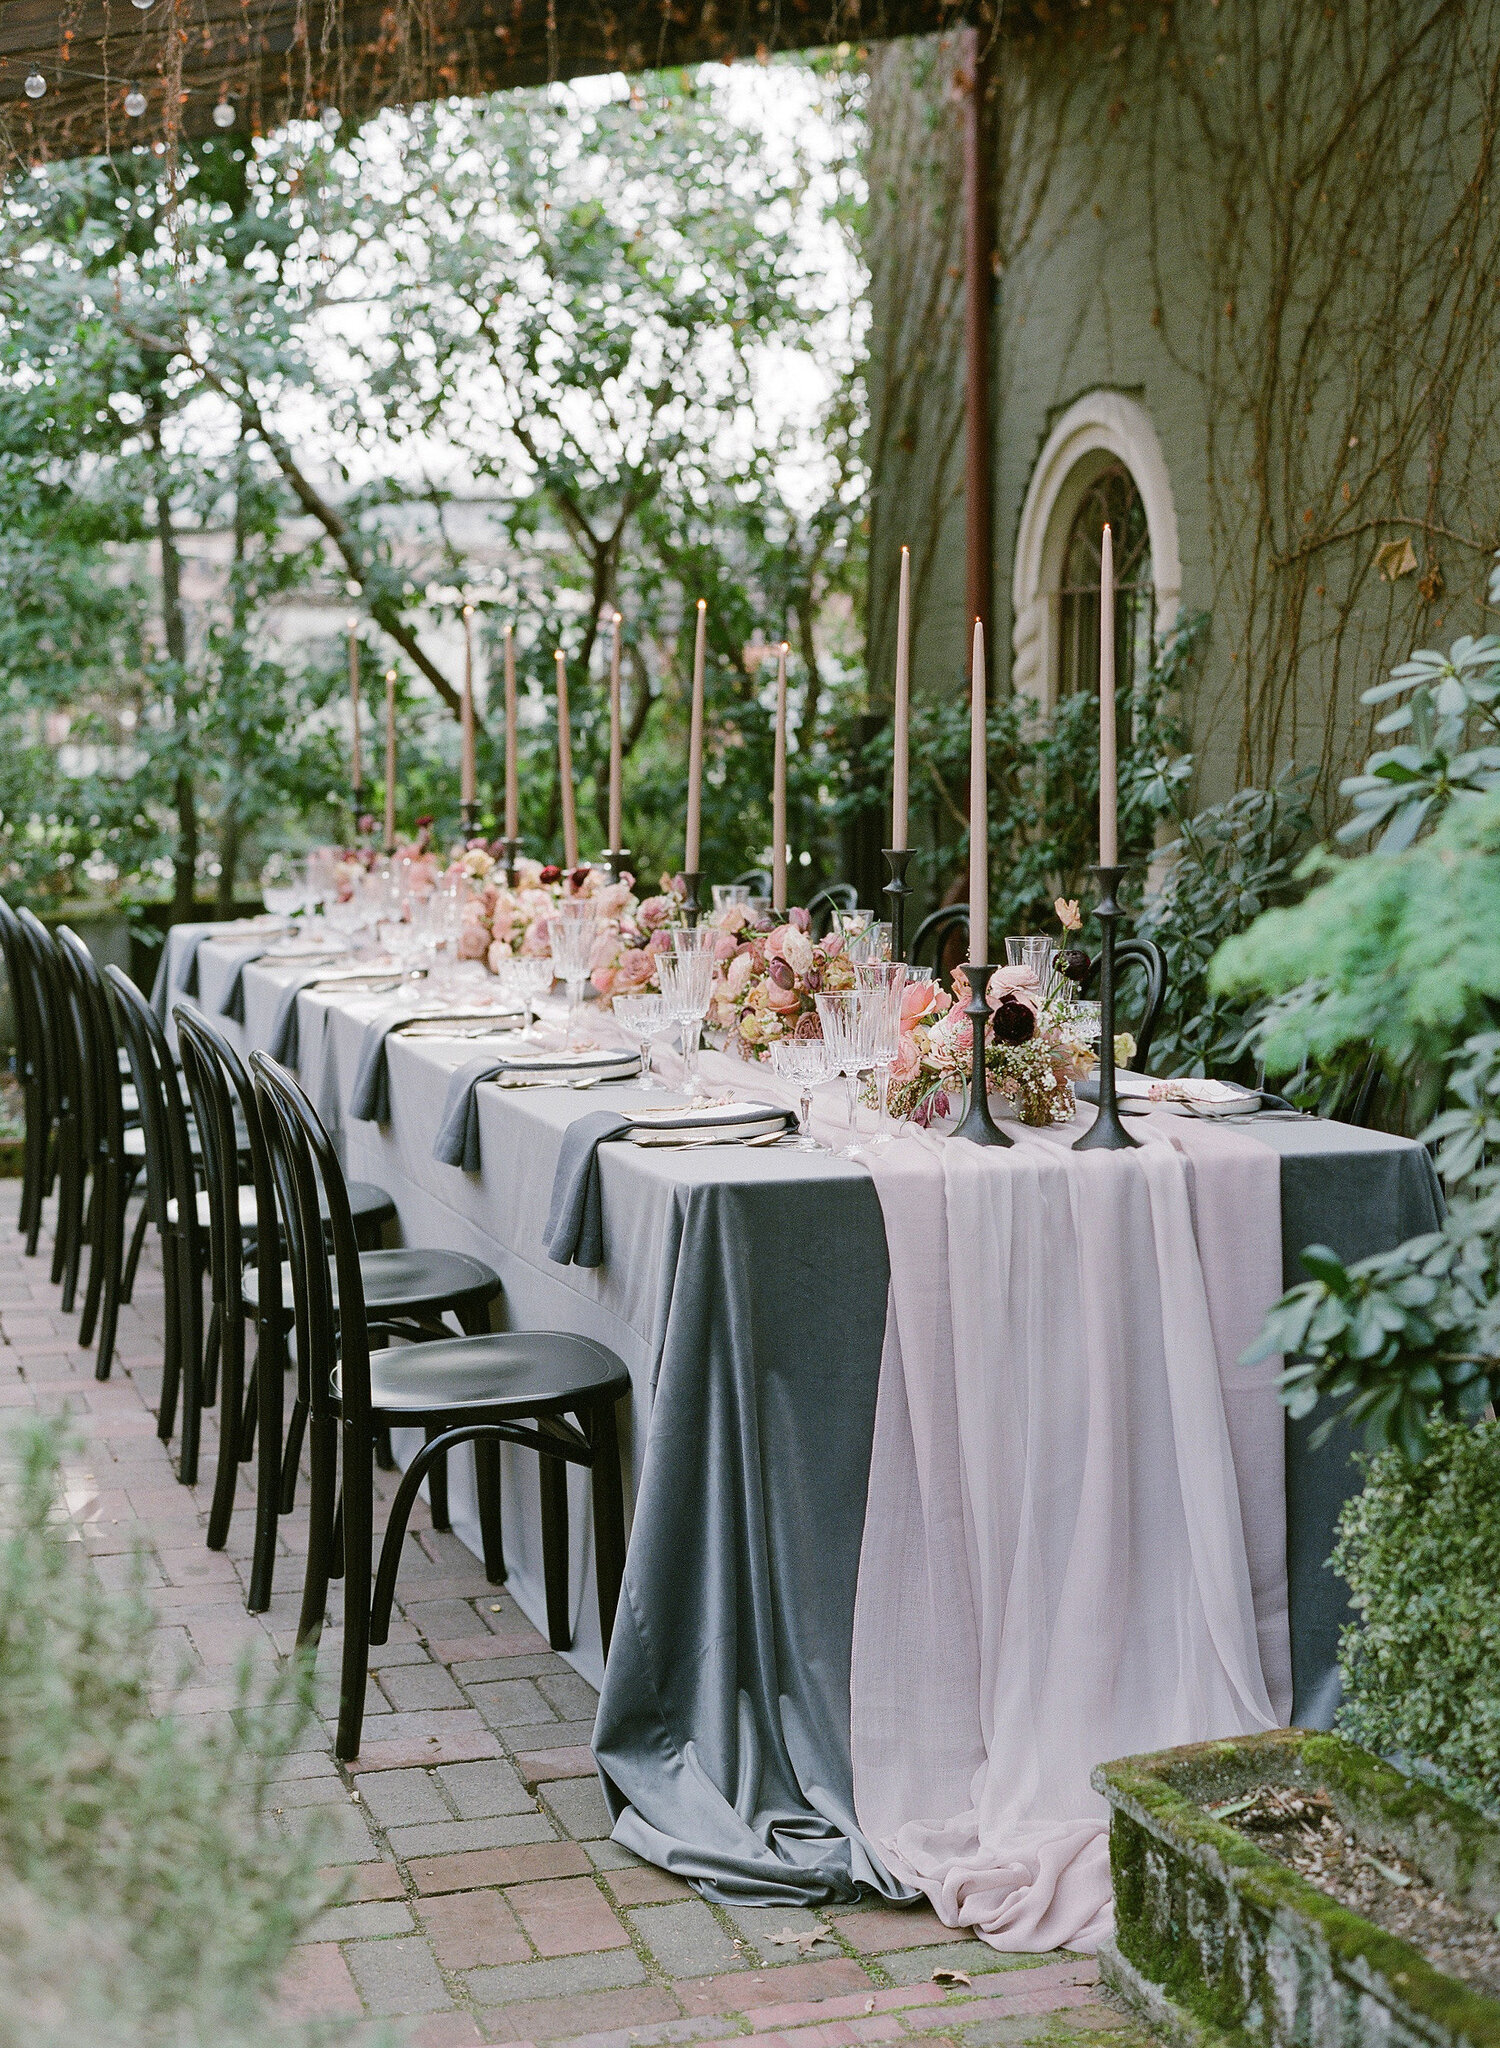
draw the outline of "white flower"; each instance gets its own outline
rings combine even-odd
[[[783,928],[781,956],[799,979],[813,967],[815,957],[813,943],[807,935],[795,927],[790,926]]]

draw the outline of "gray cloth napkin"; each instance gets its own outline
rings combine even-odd
[[[543,1242],[548,1255],[554,1262],[592,1268],[603,1264],[602,1200],[597,1156],[598,1146],[631,1129],[631,1120],[615,1111],[599,1110],[572,1121],[562,1137]]]
[[[435,1160],[473,1172],[480,1168],[479,1122],[476,1095],[478,1086],[505,1071],[510,1062],[504,1058],[498,1058],[491,1052],[466,1061],[450,1076],[441,1122],[433,1147]]]
[[[263,956],[266,950],[264,942],[259,940],[241,948],[233,966],[230,982],[219,1007],[219,1014],[239,1023],[245,1022],[243,976],[245,967]]]
[[[318,980],[323,969],[310,967],[299,972],[283,988],[272,1023],[267,1049],[273,1058],[294,1069],[300,1057],[300,1044],[298,998],[301,992]]]
[[[410,1005],[384,1009],[365,1024],[348,1110],[352,1118],[384,1124],[390,1121],[390,1102],[387,1042],[389,1033],[403,1021],[410,1021],[413,1015]]]
[[[162,951],[151,994],[151,1004],[160,1022],[166,1023],[173,1001],[180,995],[196,996],[198,992],[197,949],[208,933],[201,930],[182,943],[179,952],[176,981],[169,983],[169,966],[173,950],[171,929],[163,939]]]

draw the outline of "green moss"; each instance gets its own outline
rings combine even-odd
[[[1389,1766],[1336,1737],[1280,1730],[1270,1735],[1123,1760],[1094,1774],[1114,1807],[1111,1832],[1118,1947],[1128,1962],[1198,2022],[1242,2036],[1263,2036],[1286,1996],[1268,1961],[1274,1933],[1320,1959],[1335,1983],[1387,1997],[1449,2036],[1500,2048],[1500,2003],[1435,1970],[1415,1948],[1343,1906],[1202,1809],[1265,1781],[1322,1786],[1354,1815],[1351,1823],[1377,1833],[1383,1822],[1406,1836],[1415,1828],[1450,1831],[1472,1867],[1488,1848],[1493,1858],[1500,1831],[1431,1788],[1413,1785]]]

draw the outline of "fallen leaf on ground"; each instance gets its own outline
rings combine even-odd
[[[822,1929],[795,1930],[786,1928],[779,1932],[769,1935],[767,1939],[771,1945],[795,1945],[800,1954],[805,1954],[814,1946],[820,1943],[832,1941],[833,1937]]]
[[[963,1987],[972,1988],[972,1980],[969,1974],[962,1970],[940,1967],[932,1970],[932,1981],[937,1984],[949,1987]]]

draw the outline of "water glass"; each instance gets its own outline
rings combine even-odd
[[[652,1046],[654,1039],[673,1026],[674,1020],[660,994],[649,992],[615,996],[612,1003],[613,1014],[624,1030],[640,1042],[643,1057],[639,1085],[643,1090],[661,1091],[665,1085],[654,1077],[652,1070]]]
[[[823,1039],[791,1038],[775,1042],[770,1050],[772,1067],[777,1076],[797,1086],[800,1096],[800,1114],[799,1133],[794,1149],[805,1152],[825,1149],[810,1133],[810,1114],[813,1089],[837,1070],[830,1064],[829,1048]]]
[[[886,920],[871,923],[862,931],[849,938],[846,943],[846,953],[856,967],[865,962],[890,960],[892,944],[892,924]]]
[[[1050,992],[1056,955],[1058,950],[1056,941],[1049,937],[1027,937],[1023,942],[1021,964],[1031,969],[1037,976],[1040,989],[1044,997]]]
[[[717,911],[729,906],[748,905],[751,901],[752,893],[750,885],[742,884],[721,885],[716,883],[711,889],[713,910]]]
[[[301,862],[277,852],[269,857],[260,875],[260,892],[266,911],[277,917],[288,917],[305,906],[307,898],[305,877]]]
[[[589,976],[597,930],[597,921],[591,901],[562,901],[548,921],[548,934],[554,971],[568,986],[568,1017],[565,1043],[570,1046],[574,1043],[583,990]]]
[[[1005,964],[1009,966],[1017,966],[1025,964],[1024,957],[1024,949],[1028,940],[1023,936],[1006,937],[1005,942]]]
[[[855,967],[859,987],[866,995],[867,1050],[876,1075],[880,1119],[874,1141],[878,1146],[889,1142],[893,1136],[889,1114],[889,1092],[891,1071],[899,1055],[902,998],[908,975],[905,962],[871,961]]]

